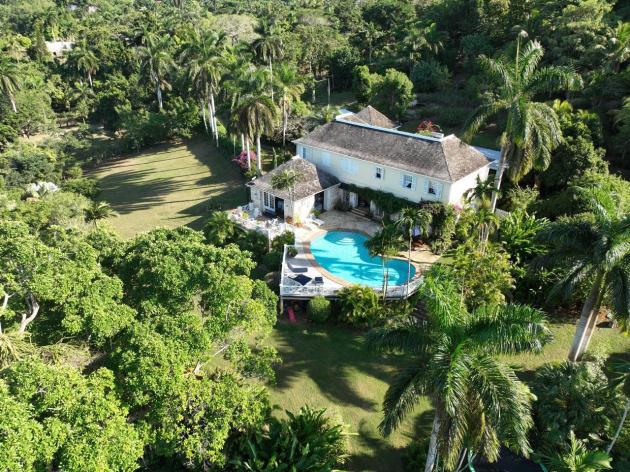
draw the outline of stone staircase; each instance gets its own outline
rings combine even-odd
[[[368,216],[369,208],[365,206],[363,207],[356,207],[351,209],[351,213],[353,213],[355,215],[363,217],[367,217]]]

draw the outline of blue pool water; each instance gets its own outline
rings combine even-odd
[[[368,238],[360,233],[344,231],[330,231],[312,240],[310,250],[315,259],[321,266],[332,274],[351,283],[366,285],[372,287],[381,287],[383,274],[381,257],[371,257],[364,244]],[[408,267],[407,262],[399,259],[393,259],[388,262],[387,267],[389,278],[389,286],[406,284]],[[411,278],[415,277],[415,269],[412,264],[411,271]]]

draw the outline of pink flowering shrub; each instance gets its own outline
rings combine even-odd
[[[242,151],[241,153],[233,158],[232,161],[242,169],[240,170],[246,171],[248,170],[248,166],[247,151]],[[256,156],[255,152],[250,151],[249,154],[251,162],[255,162]]]

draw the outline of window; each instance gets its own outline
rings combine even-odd
[[[403,174],[401,183],[403,188],[410,189],[414,189],[415,187],[415,179],[412,175],[404,174]]]
[[[348,159],[342,159],[341,163],[342,171],[346,173],[355,174],[357,170],[357,164],[354,162]]]
[[[429,180],[424,180],[424,193],[429,196],[435,197],[436,198],[440,198],[442,193],[443,185],[442,183],[437,182]]]
[[[274,197],[270,194],[266,193],[268,192],[263,192],[263,194],[264,206],[268,208],[273,208],[274,202],[275,204]]]
[[[381,180],[384,178],[384,168],[380,167],[376,167],[375,170],[375,178]]]

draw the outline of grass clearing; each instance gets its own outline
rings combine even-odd
[[[200,230],[207,214],[210,200],[224,208],[232,208],[246,201],[245,181],[239,170],[222,151],[214,147],[206,138],[200,137],[181,143],[155,146],[137,154],[103,164],[88,175],[98,179],[101,190],[100,199],[109,202],[118,215],[111,219],[111,223],[124,239],[160,226],[173,227],[187,225]]]
[[[349,438],[350,457],[345,469],[352,471],[372,471],[393,472],[402,470],[401,459],[404,447],[415,438],[429,434],[432,417],[432,412],[428,401],[422,401],[397,432],[385,439],[380,435],[377,428],[381,418],[381,404],[389,382],[399,367],[405,364],[404,356],[387,356],[367,351],[363,335],[360,331],[328,325],[321,327],[311,325],[278,323],[273,334],[273,341],[284,362],[277,373],[277,384],[269,388],[272,401],[284,410],[296,411],[306,403],[314,407],[325,407],[333,418],[342,420],[353,435]],[[575,327],[573,323],[558,323],[551,326],[555,338],[540,355],[525,354],[514,356],[505,356],[504,360],[517,370],[520,377],[527,381],[538,367],[544,363],[565,360]],[[610,329],[598,329],[591,344],[591,351],[604,351],[612,353],[630,352],[630,338]]]

